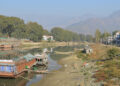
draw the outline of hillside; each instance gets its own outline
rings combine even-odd
[[[66,29],[76,32],[81,33],[90,34],[94,34],[94,33],[96,29],[100,29],[102,32],[106,31],[111,32],[115,30],[119,30],[120,28],[120,11],[119,11],[117,12],[116,12],[109,16],[104,18],[96,18],[96,17],[88,19],[84,21],[81,21],[77,23],[75,23],[66,27]]]

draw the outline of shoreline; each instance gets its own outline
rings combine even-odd
[[[75,46],[83,44],[84,44],[86,43],[76,42],[22,42],[20,46],[19,47],[23,49],[27,49],[36,48],[51,47],[64,46]]]
[[[39,82],[31,84],[30,86],[37,86],[41,85],[42,86],[47,86],[43,84],[45,84],[45,83],[49,86],[53,86],[49,84],[51,83],[46,81],[50,80],[49,79],[55,76],[59,73],[65,70],[65,66],[64,68],[65,62],[62,61],[66,61],[64,60],[70,57],[66,57],[58,61],[58,64],[62,66],[61,67],[60,69],[51,71],[51,72],[43,77]]]
[[[51,71],[50,74],[49,74],[44,77],[39,81],[37,83],[33,83],[33,84],[29,86],[100,86],[104,83],[102,82],[96,82],[96,79],[92,77],[99,68],[98,65],[95,64],[95,62],[85,60],[84,62],[82,59],[83,58],[77,58],[77,56],[73,53],[69,52],[65,52],[65,54],[69,54],[71,55],[58,61],[58,65],[59,63],[62,67],[58,70]],[[101,58],[102,54],[104,54],[110,47],[99,44],[101,45],[99,47],[95,47],[99,45],[98,44],[94,44],[90,46],[92,47],[94,51],[95,52],[88,57],[94,59],[95,59],[99,58],[97,59]],[[87,62],[89,64],[85,67],[82,65],[85,63]],[[102,50],[100,51],[104,53],[100,53],[97,51]],[[62,53],[60,52],[55,52],[58,53]]]
[[[51,71],[51,72],[42,78],[39,82],[31,84],[30,86],[84,86],[86,83],[86,86],[92,85],[99,86],[100,86],[100,83],[94,83],[93,78],[90,77],[92,76],[91,73],[88,73],[93,71],[95,70],[91,70],[91,66],[92,68],[94,64],[92,63],[90,63],[90,67],[86,68],[83,68],[82,66],[84,62],[83,60],[77,58],[76,55],[71,55],[71,56],[64,58],[59,61],[58,60],[58,65],[59,63],[62,67],[58,70]]]

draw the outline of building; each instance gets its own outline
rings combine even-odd
[[[119,31],[115,33],[114,38],[114,44],[120,46],[120,31]]]
[[[87,54],[91,54],[93,51],[92,47],[91,49],[88,45],[84,47],[86,48],[83,49],[83,52]]]
[[[43,40],[46,41],[50,41],[48,40],[52,41],[54,40],[53,37],[53,36],[43,35]]]
[[[110,36],[106,38],[103,42],[105,44],[109,44],[120,45],[120,32],[116,32],[113,36]]]
[[[120,32],[116,32],[116,34],[114,36],[115,39],[120,39]]]
[[[105,42],[105,44],[112,44],[114,40],[114,37],[112,36],[107,37],[107,40]]]

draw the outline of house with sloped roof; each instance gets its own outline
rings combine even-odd
[[[43,36],[43,40],[46,41],[50,41],[48,40],[53,41],[54,40],[53,37],[54,36],[44,35]]]

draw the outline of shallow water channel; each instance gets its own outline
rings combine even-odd
[[[54,70],[58,70],[61,66],[57,63],[58,61],[59,60],[69,55],[63,54],[56,54],[55,51],[64,52],[71,52],[75,49],[73,48],[80,48],[83,46],[76,46],[72,47],[66,46],[64,47],[58,47],[52,48],[48,48],[40,49],[42,48],[37,48],[26,50],[18,50],[20,49],[14,50],[0,51],[0,57],[3,58],[7,56],[10,56],[7,58],[11,58],[9,59],[14,58],[9,55],[7,55],[5,54],[11,53],[16,55],[16,53],[19,53],[21,56],[21,53],[25,55],[26,54],[30,53],[34,55],[35,54],[45,52],[46,50],[50,51],[46,53],[48,56],[48,69],[46,70],[50,71]],[[23,76],[24,78],[21,77],[20,79],[20,77],[15,79],[7,78],[0,78],[0,86],[29,86],[33,83],[40,81],[42,78],[43,77],[47,75],[45,74],[41,74],[25,73]]]

